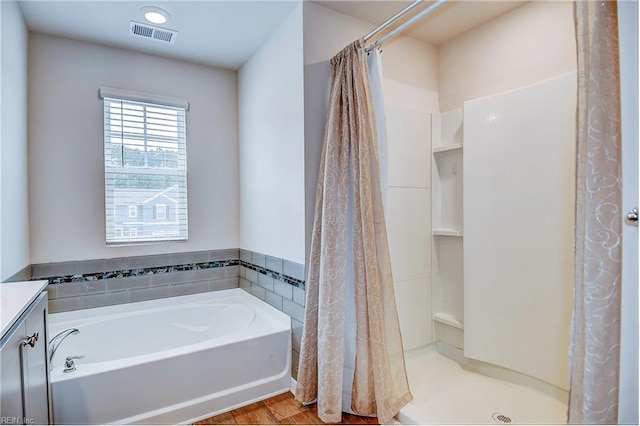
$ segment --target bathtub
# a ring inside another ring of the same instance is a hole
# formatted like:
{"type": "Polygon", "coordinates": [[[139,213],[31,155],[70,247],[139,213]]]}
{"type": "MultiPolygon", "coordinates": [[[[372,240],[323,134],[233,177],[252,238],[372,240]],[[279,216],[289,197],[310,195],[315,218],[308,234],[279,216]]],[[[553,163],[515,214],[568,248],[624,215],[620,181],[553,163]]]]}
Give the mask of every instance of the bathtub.
{"type": "Polygon", "coordinates": [[[68,328],[76,328],[81,332],[68,336],[58,347],[51,365],[51,382],[54,420],[56,424],[191,423],[289,390],[291,357],[290,320],[288,316],[240,289],[220,291],[54,314],[49,317],[49,338],[68,328]],[[66,356],[85,356],[75,361],[76,371],[63,373],[66,356]]]}

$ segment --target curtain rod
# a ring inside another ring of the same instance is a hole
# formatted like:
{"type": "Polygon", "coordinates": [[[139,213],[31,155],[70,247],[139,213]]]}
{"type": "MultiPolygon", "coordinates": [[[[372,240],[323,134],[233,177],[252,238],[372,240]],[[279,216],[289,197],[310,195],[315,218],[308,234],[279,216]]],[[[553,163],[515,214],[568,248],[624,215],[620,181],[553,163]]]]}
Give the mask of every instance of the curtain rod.
{"type": "MultiPolygon", "coordinates": [[[[368,46],[365,50],[368,52],[382,45],[383,43],[392,38],[431,13],[446,3],[448,0],[437,0],[427,8],[417,14],[406,22],[395,29],[385,36],[368,46]]],[[[411,4],[364,37],[365,41],[382,30],[387,27],[400,17],[423,1],[424,0],[417,0],[411,4]]]]}
{"type": "Polygon", "coordinates": [[[398,19],[406,14],[425,1],[423,0],[416,0],[398,12],[390,18],[363,37],[365,42],[377,34],[385,29],[392,24],[398,19]]]}

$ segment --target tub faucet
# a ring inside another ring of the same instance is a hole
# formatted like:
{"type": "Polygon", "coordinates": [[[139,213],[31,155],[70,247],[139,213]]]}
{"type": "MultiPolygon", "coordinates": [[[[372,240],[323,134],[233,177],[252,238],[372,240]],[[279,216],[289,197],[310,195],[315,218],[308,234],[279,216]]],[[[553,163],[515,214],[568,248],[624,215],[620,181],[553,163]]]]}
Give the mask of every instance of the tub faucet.
{"type": "Polygon", "coordinates": [[[63,331],[59,333],[50,340],[49,345],[50,346],[49,351],[49,364],[51,364],[54,355],[57,349],[62,342],[65,338],[72,334],[78,334],[79,330],[76,328],[71,328],[63,331]]]}

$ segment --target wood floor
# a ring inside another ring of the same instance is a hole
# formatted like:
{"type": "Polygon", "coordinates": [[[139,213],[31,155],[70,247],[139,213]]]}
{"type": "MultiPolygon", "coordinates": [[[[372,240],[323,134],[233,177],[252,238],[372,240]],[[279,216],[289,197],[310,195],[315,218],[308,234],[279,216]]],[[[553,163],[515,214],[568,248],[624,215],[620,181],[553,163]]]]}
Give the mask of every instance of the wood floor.
{"type": "MultiPolygon", "coordinates": [[[[287,393],[273,397],[264,401],[259,402],[213,417],[194,423],[198,425],[297,425],[324,424],[317,415],[317,411],[316,404],[305,406],[296,401],[291,393],[287,393]]],[[[355,416],[343,412],[341,424],[351,424],[355,425],[370,424],[378,424],[377,418],[355,416]]]]}

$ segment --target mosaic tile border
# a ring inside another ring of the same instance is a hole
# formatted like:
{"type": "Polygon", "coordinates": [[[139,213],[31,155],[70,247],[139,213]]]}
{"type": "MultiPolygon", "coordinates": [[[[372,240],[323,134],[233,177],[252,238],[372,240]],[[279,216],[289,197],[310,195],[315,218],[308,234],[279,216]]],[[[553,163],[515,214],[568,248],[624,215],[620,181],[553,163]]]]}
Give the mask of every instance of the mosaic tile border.
{"type": "Polygon", "coordinates": [[[118,278],[136,277],[141,276],[161,275],[174,272],[178,272],[219,268],[231,266],[242,266],[267,276],[281,281],[304,290],[305,288],[305,281],[285,274],[244,260],[236,259],[230,259],[217,261],[192,263],[139,268],[134,268],[102,272],[97,272],[77,274],[70,274],[40,277],[32,277],[31,280],[48,280],[49,284],[75,283],[79,283],[118,278]]]}
{"type": "Polygon", "coordinates": [[[240,260],[239,265],[255,271],[259,273],[267,276],[284,282],[304,290],[305,288],[305,280],[300,280],[282,273],[265,268],[246,261],[240,260]]]}
{"type": "Polygon", "coordinates": [[[68,275],[50,277],[34,278],[30,280],[40,280],[45,279],[49,281],[49,284],[76,283],[108,279],[155,275],[160,275],[168,273],[197,270],[211,269],[232,266],[238,266],[241,262],[237,259],[218,261],[165,266],[144,268],[136,268],[124,270],[68,275]]]}

